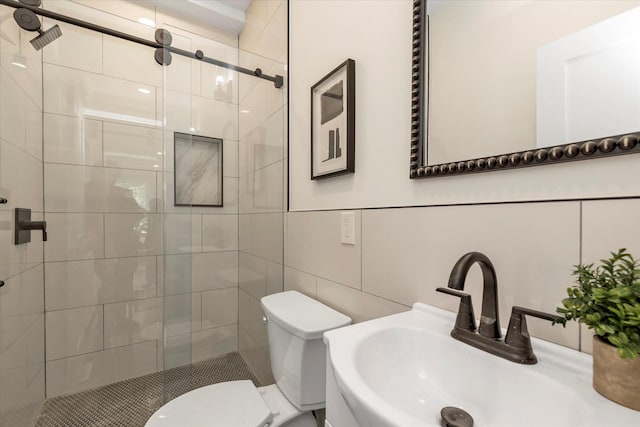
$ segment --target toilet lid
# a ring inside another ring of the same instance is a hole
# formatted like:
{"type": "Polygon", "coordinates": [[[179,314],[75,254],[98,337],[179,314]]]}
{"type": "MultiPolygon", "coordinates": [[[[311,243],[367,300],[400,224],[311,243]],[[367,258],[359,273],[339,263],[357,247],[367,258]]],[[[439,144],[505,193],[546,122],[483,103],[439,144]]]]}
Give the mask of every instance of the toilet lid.
{"type": "Polygon", "coordinates": [[[176,427],[180,426],[199,427],[209,427],[213,426],[226,427],[262,427],[272,420],[272,414],[252,382],[248,380],[242,380],[216,384],[200,388],[187,393],[169,402],[156,411],[146,423],[144,427],[176,427]]]}

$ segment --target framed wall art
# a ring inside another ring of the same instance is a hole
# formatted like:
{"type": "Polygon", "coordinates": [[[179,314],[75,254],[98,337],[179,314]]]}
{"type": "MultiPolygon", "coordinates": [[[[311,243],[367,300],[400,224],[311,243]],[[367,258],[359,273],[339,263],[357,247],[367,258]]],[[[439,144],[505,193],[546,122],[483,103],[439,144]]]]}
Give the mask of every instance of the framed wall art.
{"type": "Polygon", "coordinates": [[[198,206],[223,207],[223,139],[186,134],[175,132],[174,137],[174,206],[198,206]]]}
{"type": "Polygon", "coordinates": [[[355,172],[355,60],[348,59],[324,77],[311,88],[311,179],[315,180],[355,172]]]}

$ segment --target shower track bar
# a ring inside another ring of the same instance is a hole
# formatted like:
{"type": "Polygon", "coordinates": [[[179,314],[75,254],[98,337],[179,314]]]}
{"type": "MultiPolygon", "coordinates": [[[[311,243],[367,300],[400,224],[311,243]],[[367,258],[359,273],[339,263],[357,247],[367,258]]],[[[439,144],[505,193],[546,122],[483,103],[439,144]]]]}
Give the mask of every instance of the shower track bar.
{"type": "Polygon", "coordinates": [[[32,11],[36,14],[45,17],[53,19],[76,26],[143,45],[153,48],[162,49],[181,56],[197,60],[229,69],[265,80],[273,82],[275,87],[279,88],[283,86],[283,77],[279,75],[271,76],[264,74],[258,67],[254,70],[227,63],[226,62],[204,56],[201,57],[195,53],[135,36],[122,32],[50,11],[41,8],[28,5],[14,0],[0,0],[0,4],[17,9],[24,8],[32,11]]]}

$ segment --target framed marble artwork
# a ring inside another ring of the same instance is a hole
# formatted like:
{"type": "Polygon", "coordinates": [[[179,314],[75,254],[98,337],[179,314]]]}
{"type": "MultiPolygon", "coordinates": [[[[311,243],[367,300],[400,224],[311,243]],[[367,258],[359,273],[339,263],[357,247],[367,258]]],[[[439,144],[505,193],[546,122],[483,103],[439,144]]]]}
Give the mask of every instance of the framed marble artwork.
{"type": "Polygon", "coordinates": [[[315,180],[355,172],[355,60],[348,59],[324,77],[311,88],[311,179],[315,180]]]}
{"type": "Polygon", "coordinates": [[[175,132],[174,137],[174,206],[196,206],[223,207],[223,139],[200,136],[175,132]]]}

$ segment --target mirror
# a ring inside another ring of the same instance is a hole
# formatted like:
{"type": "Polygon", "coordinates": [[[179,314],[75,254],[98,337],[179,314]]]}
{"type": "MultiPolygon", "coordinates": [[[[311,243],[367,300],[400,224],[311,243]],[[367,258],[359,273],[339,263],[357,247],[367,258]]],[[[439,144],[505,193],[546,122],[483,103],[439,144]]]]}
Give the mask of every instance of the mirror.
{"type": "Polygon", "coordinates": [[[417,178],[491,171],[602,157],[640,151],[640,0],[503,0],[415,0],[413,14],[412,105],[410,177],[417,178]]]}

